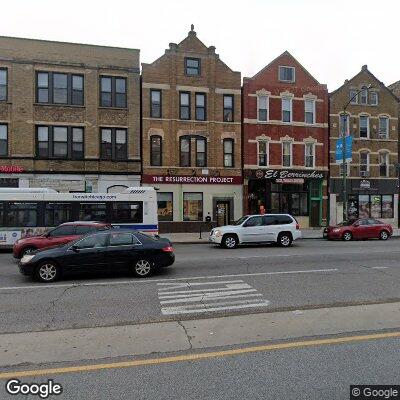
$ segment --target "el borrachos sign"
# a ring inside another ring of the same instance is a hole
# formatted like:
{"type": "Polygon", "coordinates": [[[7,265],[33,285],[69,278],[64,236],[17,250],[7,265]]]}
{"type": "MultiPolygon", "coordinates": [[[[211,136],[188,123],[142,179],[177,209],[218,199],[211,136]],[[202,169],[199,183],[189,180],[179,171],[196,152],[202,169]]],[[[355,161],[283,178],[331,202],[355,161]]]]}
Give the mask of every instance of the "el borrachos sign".
{"type": "Polygon", "coordinates": [[[258,178],[275,179],[320,179],[324,178],[324,171],[310,170],[277,170],[270,169],[266,170],[257,170],[254,175],[258,178]]]}

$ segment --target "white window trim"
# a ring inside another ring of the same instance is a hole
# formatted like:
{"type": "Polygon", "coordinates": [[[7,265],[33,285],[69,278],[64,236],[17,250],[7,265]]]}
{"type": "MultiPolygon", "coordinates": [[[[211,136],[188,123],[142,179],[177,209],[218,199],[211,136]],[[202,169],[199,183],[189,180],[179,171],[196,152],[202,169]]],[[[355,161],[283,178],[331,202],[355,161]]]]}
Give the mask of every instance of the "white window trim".
{"type": "Polygon", "coordinates": [[[367,154],[367,171],[365,172],[370,172],[370,153],[366,151],[360,151],[359,154],[359,163],[360,173],[361,171],[361,166],[365,164],[361,164],[361,154],[367,154]]]}
{"type": "Polygon", "coordinates": [[[261,142],[266,144],[266,148],[267,160],[266,166],[269,166],[270,162],[269,144],[269,141],[267,140],[257,140],[257,165],[262,167],[259,163],[260,148],[260,144],[261,142]]]}
{"type": "Polygon", "coordinates": [[[362,114],[360,115],[359,116],[359,127],[358,132],[360,140],[361,139],[370,139],[370,116],[368,115],[362,114]],[[367,126],[367,137],[361,137],[360,133],[361,125],[361,117],[363,117],[367,118],[368,123],[367,126]]]}
{"type": "Polygon", "coordinates": [[[316,103],[314,99],[306,98],[304,102],[304,106],[305,114],[304,113],[305,123],[308,125],[314,125],[316,122],[316,103]],[[312,102],[313,104],[313,120],[311,124],[306,122],[306,112],[305,105],[307,101],[312,102]]]}
{"type": "Polygon", "coordinates": [[[388,116],[384,115],[380,115],[378,118],[378,131],[379,139],[381,139],[380,134],[381,136],[380,129],[380,120],[382,119],[386,119],[386,137],[384,138],[382,138],[382,140],[386,140],[389,139],[390,133],[390,119],[388,116]]]}
{"type": "Polygon", "coordinates": [[[293,101],[292,97],[284,96],[281,99],[281,113],[282,111],[281,117],[282,123],[287,124],[291,124],[293,121],[293,101]],[[290,101],[290,121],[288,122],[283,121],[283,111],[284,113],[283,105],[283,101],[286,99],[290,101]]]}
{"type": "Polygon", "coordinates": [[[376,94],[376,98],[377,102],[375,103],[370,102],[369,104],[373,106],[375,106],[379,105],[379,95],[377,91],[370,91],[370,93],[374,93],[376,94]]]}
{"type": "Polygon", "coordinates": [[[268,122],[269,120],[269,97],[268,95],[264,95],[260,94],[261,95],[257,95],[257,121],[262,123],[264,122],[268,122]],[[259,103],[260,97],[266,97],[267,101],[266,100],[267,106],[267,117],[266,121],[260,120],[259,117],[259,108],[260,110],[259,103]]]}
{"type": "Polygon", "coordinates": [[[284,167],[288,168],[292,167],[293,163],[293,143],[290,141],[284,141],[282,142],[281,151],[282,155],[281,159],[281,163],[282,167],[284,167]],[[284,145],[287,143],[289,143],[290,155],[290,164],[289,166],[285,166],[283,162],[284,160],[284,145]]]}
{"type": "MultiPolygon", "coordinates": [[[[351,100],[350,104],[358,104],[359,94],[356,94],[358,95],[354,97],[353,100],[351,100]]],[[[357,91],[356,89],[350,89],[349,91],[349,95],[350,99],[352,98],[357,91]]]]}
{"type": "Polygon", "coordinates": [[[283,65],[278,67],[278,80],[281,82],[285,82],[294,83],[296,80],[296,72],[295,68],[296,67],[283,65]],[[280,75],[281,68],[289,68],[293,70],[293,80],[284,80],[280,79],[281,73],[280,75]]]}
{"type": "Polygon", "coordinates": [[[364,86],[361,88],[361,92],[359,94],[359,100],[360,100],[359,104],[364,105],[368,105],[369,103],[368,88],[364,86]],[[363,95],[364,89],[366,92],[366,103],[362,102],[363,95]]]}
{"type": "Polygon", "coordinates": [[[304,164],[305,168],[315,168],[315,143],[310,142],[306,142],[304,148],[304,155],[305,153],[304,164]],[[311,146],[312,150],[313,158],[313,163],[311,167],[307,167],[306,165],[307,155],[307,146],[311,146]]]}

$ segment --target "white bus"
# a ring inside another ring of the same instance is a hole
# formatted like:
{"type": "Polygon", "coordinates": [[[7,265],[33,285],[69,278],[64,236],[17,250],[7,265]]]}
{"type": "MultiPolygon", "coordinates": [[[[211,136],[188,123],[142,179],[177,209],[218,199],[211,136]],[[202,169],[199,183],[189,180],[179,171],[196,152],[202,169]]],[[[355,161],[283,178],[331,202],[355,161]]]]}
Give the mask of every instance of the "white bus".
{"type": "Polygon", "coordinates": [[[0,247],[8,247],[14,244],[18,239],[30,236],[36,236],[42,234],[49,229],[65,222],[76,221],[98,221],[111,223],[114,227],[125,227],[153,235],[158,235],[157,201],[156,190],[151,187],[133,187],[128,189],[123,193],[59,193],[50,189],[28,189],[6,188],[0,189],[0,247]]]}

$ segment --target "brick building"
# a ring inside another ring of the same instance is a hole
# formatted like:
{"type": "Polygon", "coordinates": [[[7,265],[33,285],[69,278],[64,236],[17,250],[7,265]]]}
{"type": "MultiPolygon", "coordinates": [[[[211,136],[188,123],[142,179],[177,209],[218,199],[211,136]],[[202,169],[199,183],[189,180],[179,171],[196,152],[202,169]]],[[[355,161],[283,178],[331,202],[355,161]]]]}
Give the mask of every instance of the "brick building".
{"type": "Polygon", "coordinates": [[[342,167],[335,161],[335,150],[336,142],[343,133],[353,136],[353,144],[352,161],[347,163],[346,167],[348,178],[346,183],[348,196],[348,211],[350,217],[369,217],[382,219],[396,225],[398,221],[398,175],[395,167],[398,162],[398,127],[399,101],[393,93],[368,70],[367,66],[363,66],[360,72],[336,90],[330,94],[330,223],[342,222],[343,200],[342,167]],[[346,118],[344,118],[343,106],[363,88],[365,89],[352,100],[346,111],[346,118]],[[372,88],[367,89],[370,84],[372,88]]]}
{"type": "Polygon", "coordinates": [[[154,186],[158,191],[159,218],[161,230],[187,231],[199,228],[199,221],[204,221],[208,214],[216,223],[225,224],[242,215],[241,122],[241,74],[233,71],[221,61],[213,46],[207,47],[198,38],[193,27],[186,38],[178,44],[172,43],[162,56],[150,64],[142,64],[142,108],[143,180],[144,184],[154,186]]]}
{"type": "Polygon", "coordinates": [[[31,187],[47,187],[62,191],[90,191],[97,192],[118,191],[125,187],[140,185],[141,162],[140,157],[140,75],[139,50],[4,37],[0,37],[0,186],[31,187]]]}
{"type": "Polygon", "coordinates": [[[243,87],[243,129],[244,201],[245,211],[250,213],[271,212],[287,212],[295,216],[302,227],[320,226],[326,222],[327,214],[328,135],[328,93],[326,85],[319,83],[290,53],[286,51],[251,78],[244,78],[243,87]]]}

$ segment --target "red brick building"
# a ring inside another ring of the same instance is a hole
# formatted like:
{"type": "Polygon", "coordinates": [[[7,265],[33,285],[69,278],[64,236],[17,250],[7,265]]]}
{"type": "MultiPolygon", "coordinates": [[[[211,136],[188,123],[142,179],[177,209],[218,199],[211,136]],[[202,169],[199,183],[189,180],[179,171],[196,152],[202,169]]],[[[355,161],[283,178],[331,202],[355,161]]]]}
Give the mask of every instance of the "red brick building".
{"type": "Polygon", "coordinates": [[[328,137],[328,123],[329,119],[327,86],[318,82],[291,54],[286,51],[251,78],[244,78],[243,87],[243,134],[244,208],[247,213],[272,212],[288,212],[295,216],[303,227],[320,226],[326,223],[327,215],[327,181],[329,160],[328,137]]]}

